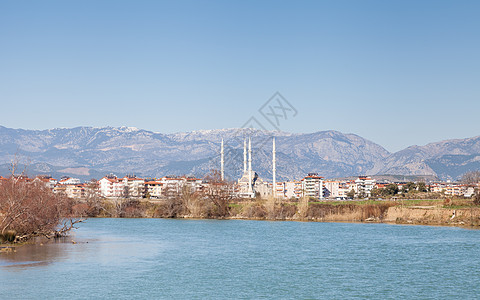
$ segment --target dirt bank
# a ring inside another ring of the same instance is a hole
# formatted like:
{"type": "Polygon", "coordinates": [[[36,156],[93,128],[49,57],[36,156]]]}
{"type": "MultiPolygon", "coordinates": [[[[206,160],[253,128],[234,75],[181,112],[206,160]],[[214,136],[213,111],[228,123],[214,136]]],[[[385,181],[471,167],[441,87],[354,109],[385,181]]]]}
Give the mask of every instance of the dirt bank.
{"type": "Polygon", "coordinates": [[[438,225],[470,226],[480,226],[480,208],[474,207],[457,209],[436,207],[432,206],[407,207],[393,206],[394,207],[389,207],[382,221],[387,223],[406,224],[438,225]]]}

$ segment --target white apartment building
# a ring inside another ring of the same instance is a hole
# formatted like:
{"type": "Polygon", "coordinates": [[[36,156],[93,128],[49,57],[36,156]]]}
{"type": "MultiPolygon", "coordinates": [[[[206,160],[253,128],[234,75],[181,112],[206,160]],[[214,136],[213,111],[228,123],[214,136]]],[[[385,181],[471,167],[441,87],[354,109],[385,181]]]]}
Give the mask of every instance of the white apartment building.
{"type": "Polygon", "coordinates": [[[146,181],[145,184],[146,193],[152,198],[160,198],[162,197],[163,183],[159,181],[155,180],[151,181],[146,181]]]}
{"type": "Polygon", "coordinates": [[[129,198],[131,197],[140,198],[144,197],[145,191],[145,183],[144,179],[133,176],[126,176],[122,178],[118,178],[112,175],[104,177],[98,181],[98,186],[99,194],[104,197],[108,198],[115,197],[124,197],[129,198]]]}
{"type": "Polygon", "coordinates": [[[176,194],[180,193],[182,187],[186,180],[181,177],[165,176],[158,180],[162,184],[164,193],[171,194],[176,194]]]}
{"type": "Polygon", "coordinates": [[[286,182],[276,182],[275,188],[275,192],[274,196],[277,198],[286,198],[286,182]]]}
{"type": "Polygon", "coordinates": [[[308,197],[310,197],[318,199],[324,199],[324,185],[323,183],[324,179],[316,173],[309,173],[306,177],[302,179],[303,196],[308,197]]]}
{"type": "Polygon", "coordinates": [[[107,176],[105,177],[104,177],[98,181],[98,188],[100,196],[108,198],[117,197],[123,197],[124,195],[124,183],[122,179],[119,179],[115,176],[107,176]]]}
{"type": "Polygon", "coordinates": [[[324,182],[325,189],[328,191],[328,198],[334,198],[343,197],[341,196],[340,195],[340,181],[332,181],[328,180],[324,182]]]}
{"type": "Polygon", "coordinates": [[[114,178],[108,177],[104,177],[97,182],[99,191],[99,194],[103,197],[114,197],[114,183],[117,179],[116,177],[114,178]]]}
{"type": "Polygon", "coordinates": [[[196,177],[176,176],[165,176],[156,181],[162,183],[162,196],[167,196],[180,193],[183,187],[185,186],[189,187],[191,192],[195,192],[201,190],[204,184],[202,179],[194,178],[196,177]]]}
{"type": "Polygon", "coordinates": [[[355,181],[356,187],[356,191],[357,195],[363,195],[367,197],[371,196],[371,190],[375,187],[376,181],[377,180],[370,178],[372,177],[364,176],[359,176],[355,181]]]}
{"type": "Polygon", "coordinates": [[[134,176],[127,176],[123,177],[124,197],[129,198],[131,197],[136,198],[143,198],[145,193],[145,180],[141,178],[139,178],[133,175],[134,176]]]}
{"type": "Polygon", "coordinates": [[[295,198],[297,199],[301,197],[302,195],[302,182],[300,181],[286,181],[285,184],[285,198],[288,199],[295,198]],[[297,193],[295,192],[298,188],[299,192],[297,193]]]}
{"type": "Polygon", "coordinates": [[[357,186],[354,181],[346,181],[348,182],[343,182],[339,185],[338,192],[338,197],[343,199],[348,198],[347,194],[353,189],[356,194],[357,190],[357,186]]]}
{"type": "Polygon", "coordinates": [[[296,198],[297,199],[302,197],[303,193],[303,182],[301,181],[287,181],[285,182],[276,182],[276,196],[277,198],[286,199],[296,198]]]}
{"type": "Polygon", "coordinates": [[[84,198],[85,196],[85,185],[83,184],[68,184],[70,185],[65,185],[65,193],[68,198],[84,198]]]}

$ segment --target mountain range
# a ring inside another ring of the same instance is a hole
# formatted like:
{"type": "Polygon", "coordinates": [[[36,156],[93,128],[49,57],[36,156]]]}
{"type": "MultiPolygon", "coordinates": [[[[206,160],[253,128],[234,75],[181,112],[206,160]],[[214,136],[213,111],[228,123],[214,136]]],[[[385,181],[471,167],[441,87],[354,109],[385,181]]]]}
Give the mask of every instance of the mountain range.
{"type": "Polygon", "coordinates": [[[252,166],[262,179],[271,180],[272,156],[272,137],[276,138],[277,168],[277,179],[288,180],[301,178],[312,171],[328,178],[336,178],[361,175],[376,175],[380,174],[436,176],[441,179],[458,179],[464,172],[480,169],[480,137],[442,141],[421,146],[412,146],[397,152],[391,153],[378,144],[354,134],[347,134],[336,131],[323,131],[305,134],[257,130],[248,128],[236,129],[203,130],[168,134],[160,133],[129,127],[90,127],[60,128],[45,130],[33,130],[13,129],[0,126],[0,174],[4,176],[9,174],[9,165],[16,154],[24,165],[29,175],[46,174],[56,177],[63,175],[75,176],[82,179],[99,178],[109,173],[114,173],[120,176],[127,174],[150,177],[158,177],[166,175],[185,175],[204,176],[210,169],[220,169],[220,143],[223,138],[225,146],[225,171],[228,178],[236,180],[243,172],[243,145],[245,137],[252,137],[252,166]]]}

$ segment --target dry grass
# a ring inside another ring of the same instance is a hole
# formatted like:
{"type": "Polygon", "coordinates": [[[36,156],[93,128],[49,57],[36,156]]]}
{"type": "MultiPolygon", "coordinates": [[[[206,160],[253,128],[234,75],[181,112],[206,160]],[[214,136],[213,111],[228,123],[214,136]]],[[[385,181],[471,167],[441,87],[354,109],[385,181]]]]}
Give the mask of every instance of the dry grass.
{"type": "Polygon", "coordinates": [[[379,221],[383,219],[388,208],[395,205],[389,201],[384,203],[372,204],[361,204],[347,203],[340,205],[336,205],[321,203],[316,203],[309,205],[307,219],[330,221],[363,221],[367,219],[374,219],[379,221]]]}

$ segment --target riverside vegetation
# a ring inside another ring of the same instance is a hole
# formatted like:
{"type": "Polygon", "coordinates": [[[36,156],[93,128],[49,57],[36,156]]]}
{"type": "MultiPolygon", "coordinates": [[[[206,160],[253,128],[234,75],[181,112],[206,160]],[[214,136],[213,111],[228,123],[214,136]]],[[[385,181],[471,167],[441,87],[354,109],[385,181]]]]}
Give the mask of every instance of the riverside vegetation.
{"type": "Polygon", "coordinates": [[[17,177],[13,176],[0,184],[0,242],[17,243],[28,241],[34,237],[41,236],[49,239],[64,236],[78,223],[82,221],[81,213],[76,208],[78,205],[75,201],[62,195],[55,194],[41,182],[25,182],[21,176],[17,177]]]}
{"type": "Polygon", "coordinates": [[[414,184],[408,184],[400,195],[397,186],[393,184],[385,189],[372,191],[373,199],[360,199],[348,201],[321,201],[306,198],[296,199],[275,199],[271,197],[266,199],[257,196],[253,199],[237,198],[230,192],[234,189],[233,184],[219,180],[219,172],[213,172],[206,178],[210,185],[202,190],[193,192],[186,186],[179,190],[165,190],[165,199],[98,199],[94,197],[81,204],[83,215],[91,217],[116,217],[191,218],[224,219],[289,220],[335,222],[384,222],[414,224],[480,226],[480,194],[477,190],[472,199],[460,197],[447,198],[444,194],[428,192],[424,183],[414,184]]]}
{"type": "MultiPolygon", "coordinates": [[[[28,181],[24,175],[25,169],[18,175],[16,175],[18,164],[17,157],[10,166],[11,176],[7,179],[2,179],[0,183],[0,243],[20,243],[28,241],[35,237],[43,237],[49,239],[62,237],[68,234],[70,230],[74,229],[76,224],[83,221],[82,212],[78,210],[78,203],[72,199],[60,194],[56,194],[43,183],[38,181],[28,181]]],[[[0,247],[0,250],[10,250],[10,248],[0,247]]]]}
{"type": "Polygon", "coordinates": [[[405,224],[447,225],[464,226],[480,226],[480,194],[477,190],[473,199],[455,198],[446,198],[442,193],[431,193],[411,187],[400,195],[394,185],[382,191],[374,191],[374,195],[381,195],[383,200],[321,201],[306,198],[285,200],[257,197],[253,199],[235,198],[233,192],[233,184],[219,180],[217,172],[207,177],[209,185],[201,190],[193,192],[187,185],[178,190],[165,190],[165,199],[143,199],[127,198],[103,199],[94,194],[82,199],[73,200],[54,193],[40,182],[24,182],[21,177],[12,177],[0,185],[0,241],[15,243],[26,241],[37,236],[52,238],[64,236],[80,222],[89,217],[138,218],[179,218],[285,220],[335,222],[387,222],[405,224]]]}
{"type": "Polygon", "coordinates": [[[257,197],[253,199],[236,198],[229,192],[233,188],[227,183],[217,181],[211,182],[210,188],[196,192],[191,192],[189,188],[185,187],[178,191],[168,191],[165,199],[128,199],[124,198],[108,199],[92,198],[76,205],[77,213],[87,217],[164,218],[236,219],[273,220],[287,220],[333,222],[386,222],[402,224],[446,225],[465,226],[480,226],[480,196],[478,191],[473,199],[458,197],[448,198],[440,193],[420,192],[412,190],[400,195],[391,195],[383,194],[382,200],[374,199],[342,201],[335,201],[329,200],[321,201],[306,198],[296,199],[278,199],[257,197]]]}

